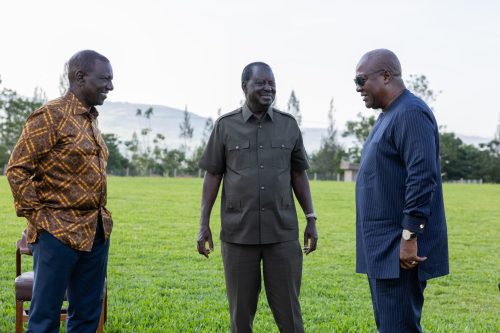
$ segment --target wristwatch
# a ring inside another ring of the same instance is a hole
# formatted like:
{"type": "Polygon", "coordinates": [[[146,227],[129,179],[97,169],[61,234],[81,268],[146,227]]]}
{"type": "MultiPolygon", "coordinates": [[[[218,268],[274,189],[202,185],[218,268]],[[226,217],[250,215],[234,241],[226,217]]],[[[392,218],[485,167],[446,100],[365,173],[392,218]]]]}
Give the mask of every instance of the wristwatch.
{"type": "Polygon", "coordinates": [[[405,228],[402,232],[402,238],[407,241],[411,239],[415,239],[417,238],[417,234],[410,231],[406,229],[405,228]]]}
{"type": "Polygon", "coordinates": [[[311,217],[315,219],[316,221],[317,219],[317,217],[315,213],[313,212],[305,215],[306,219],[311,217]]]}

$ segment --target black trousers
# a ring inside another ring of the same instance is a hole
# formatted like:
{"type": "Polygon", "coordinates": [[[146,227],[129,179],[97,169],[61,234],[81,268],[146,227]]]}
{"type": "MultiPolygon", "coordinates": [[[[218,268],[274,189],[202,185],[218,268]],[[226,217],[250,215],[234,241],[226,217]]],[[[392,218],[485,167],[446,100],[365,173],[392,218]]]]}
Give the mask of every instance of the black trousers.
{"type": "Polygon", "coordinates": [[[300,243],[296,240],[286,242],[264,245],[245,245],[222,242],[221,247],[225,273],[227,295],[229,303],[231,322],[231,333],[237,333],[252,332],[253,320],[256,312],[259,294],[261,289],[261,274],[263,274],[267,299],[275,320],[280,332],[304,332],[299,299],[302,270],[302,251],[300,243]],[[263,269],[261,273],[261,261],[263,269]]]}
{"type": "Polygon", "coordinates": [[[369,278],[369,283],[377,328],[380,333],[395,333],[406,332],[404,333],[422,332],[420,322],[424,300],[424,292],[426,285],[426,281],[419,281],[417,268],[410,270],[400,269],[400,277],[397,279],[373,279],[369,278]]]}

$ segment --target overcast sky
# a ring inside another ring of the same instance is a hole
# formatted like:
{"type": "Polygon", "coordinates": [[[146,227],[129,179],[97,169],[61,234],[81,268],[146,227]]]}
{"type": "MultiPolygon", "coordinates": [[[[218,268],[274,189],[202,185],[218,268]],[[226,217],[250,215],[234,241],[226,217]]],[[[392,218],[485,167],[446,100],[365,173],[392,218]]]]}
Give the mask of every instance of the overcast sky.
{"type": "Polygon", "coordinates": [[[442,92],[433,106],[438,123],[447,126],[447,130],[463,134],[493,137],[500,114],[498,83],[500,79],[500,1],[490,0],[402,1],[255,0],[110,1],[102,0],[66,1],[16,0],[2,2],[0,9],[0,68],[1,86],[11,88],[26,96],[31,96],[36,85],[45,90],[49,99],[59,97],[58,83],[65,61],[79,49],[93,49],[108,57],[113,65],[115,90],[109,94],[109,100],[165,105],[191,111],[200,115],[216,117],[218,107],[225,113],[238,107],[243,97],[240,86],[241,69],[251,61],[264,61],[272,66],[277,83],[277,106],[284,109],[292,88],[299,99],[305,127],[326,127],[330,98],[335,97],[337,127],[342,130],[346,120],[354,119],[360,110],[368,114],[352,80],[357,62],[365,52],[375,48],[389,48],[397,54],[402,64],[404,78],[411,74],[426,74],[432,89],[442,92]]]}

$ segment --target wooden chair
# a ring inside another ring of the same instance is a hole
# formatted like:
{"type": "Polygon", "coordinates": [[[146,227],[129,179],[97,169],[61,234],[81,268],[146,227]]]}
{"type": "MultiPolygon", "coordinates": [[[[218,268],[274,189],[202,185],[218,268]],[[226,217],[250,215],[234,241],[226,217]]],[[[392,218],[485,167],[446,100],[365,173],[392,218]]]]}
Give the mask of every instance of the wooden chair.
{"type": "MultiPolygon", "coordinates": [[[[21,239],[16,242],[16,274],[15,285],[16,307],[16,333],[24,333],[24,324],[29,320],[29,308],[24,308],[24,302],[31,302],[34,275],[33,271],[22,272],[22,255],[32,255],[31,249],[28,245],[26,238],[26,229],[22,235],[21,239]]],[[[107,320],[107,281],[105,280],[103,292],[101,297],[103,302],[101,314],[97,331],[97,333],[104,333],[104,326],[107,320]]],[[[67,315],[67,308],[63,307],[61,310],[60,321],[66,321],[67,315]]]]}

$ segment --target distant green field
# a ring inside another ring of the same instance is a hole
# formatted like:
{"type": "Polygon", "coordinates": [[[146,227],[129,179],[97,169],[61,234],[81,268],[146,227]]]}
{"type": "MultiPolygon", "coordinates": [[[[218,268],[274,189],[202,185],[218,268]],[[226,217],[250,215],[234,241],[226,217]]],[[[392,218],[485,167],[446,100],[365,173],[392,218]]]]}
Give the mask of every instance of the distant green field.
{"type": "MultiPolygon", "coordinates": [[[[208,260],[196,253],[195,242],[198,228],[200,196],[202,181],[197,179],[133,178],[109,178],[109,208],[113,212],[114,228],[111,243],[108,275],[109,311],[106,332],[229,332],[229,318],[219,240],[219,202],[214,208],[212,216],[212,229],[217,240],[215,252],[208,260]]],[[[426,332],[500,332],[500,294],[497,286],[500,280],[500,185],[464,185],[450,184],[445,186],[444,191],[449,233],[451,275],[430,281],[427,288],[423,317],[423,326],[426,332]]],[[[312,182],[313,201],[319,217],[318,226],[320,237],[318,251],[304,258],[303,280],[301,298],[305,328],[309,332],[375,332],[375,328],[366,276],[355,274],[355,234],[354,183],[312,182]]],[[[15,216],[10,191],[5,177],[0,177],[0,218],[2,234],[0,241],[0,332],[14,332],[14,302],[13,282],[15,275],[15,243],[24,227],[24,221],[15,216]]],[[[254,327],[255,332],[277,332],[263,292],[261,296],[254,327]]]]}

